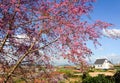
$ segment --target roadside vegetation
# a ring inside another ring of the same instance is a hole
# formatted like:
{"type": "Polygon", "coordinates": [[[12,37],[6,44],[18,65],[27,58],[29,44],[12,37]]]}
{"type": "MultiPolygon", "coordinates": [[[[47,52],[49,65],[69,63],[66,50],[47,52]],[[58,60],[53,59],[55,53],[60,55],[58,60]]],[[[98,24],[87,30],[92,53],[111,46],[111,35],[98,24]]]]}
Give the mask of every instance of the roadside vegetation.
{"type": "MultiPolygon", "coordinates": [[[[84,73],[80,72],[80,70],[75,67],[71,66],[66,66],[68,67],[64,66],[60,67],[59,66],[55,68],[54,71],[53,71],[48,75],[52,77],[48,77],[51,78],[55,78],[57,79],[53,81],[55,82],[51,82],[52,83],[120,83],[120,66],[115,66],[114,69],[104,70],[96,69],[92,68],[88,68],[90,69],[84,73]]],[[[32,83],[29,80],[22,78],[23,77],[19,75],[19,76],[11,78],[11,83],[32,83]],[[12,81],[13,80],[15,81],[12,81]]],[[[34,79],[30,78],[32,79],[34,83],[50,83],[51,79],[47,79],[43,74],[43,77],[38,78],[40,77],[38,77],[34,79]]],[[[36,73],[34,70],[33,74],[36,74],[40,72],[37,71],[36,73]]],[[[2,75],[0,75],[1,79],[2,77],[2,75]]],[[[25,73],[28,74],[27,72],[25,73]]],[[[40,69],[39,67],[38,69],[40,69]]],[[[26,75],[28,76],[30,75],[26,75]]]]}

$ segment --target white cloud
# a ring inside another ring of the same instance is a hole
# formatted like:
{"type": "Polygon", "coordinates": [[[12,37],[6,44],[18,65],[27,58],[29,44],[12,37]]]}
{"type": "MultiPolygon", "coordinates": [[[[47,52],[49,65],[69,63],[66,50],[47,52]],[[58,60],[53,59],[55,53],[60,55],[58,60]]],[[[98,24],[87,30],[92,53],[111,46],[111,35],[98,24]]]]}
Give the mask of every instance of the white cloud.
{"type": "Polygon", "coordinates": [[[103,34],[108,37],[115,38],[120,38],[120,29],[103,29],[103,34]]]}
{"type": "Polygon", "coordinates": [[[16,35],[13,37],[17,38],[15,40],[20,43],[23,43],[31,40],[30,39],[26,34],[19,34],[21,35],[16,35]]]}
{"type": "Polygon", "coordinates": [[[24,38],[22,39],[27,38],[29,37],[25,34],[22,34],[14,36],[18,38],[24,38]]]}
{"type": "Polygon", "coordinates": [[[114,63],[120,63],[120,55],[113,53],[112,54],[106,55],[106,59],[107,58],[113,62],[114,63]]]}

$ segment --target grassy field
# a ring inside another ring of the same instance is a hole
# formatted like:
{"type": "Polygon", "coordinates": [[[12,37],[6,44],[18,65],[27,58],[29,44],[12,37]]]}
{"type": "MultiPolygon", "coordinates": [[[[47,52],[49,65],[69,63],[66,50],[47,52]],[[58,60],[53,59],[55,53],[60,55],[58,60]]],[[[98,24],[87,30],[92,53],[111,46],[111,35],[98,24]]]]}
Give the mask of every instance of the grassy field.
{"type": "MultiPolygon", "coordinates": [[[[61,67],[63,68],[58,69],[58,72],[62,72],[69,77],[62,83],[81,83],[82,81],[82,73],[80,72],[81,71],[73,68],[67,68],[61,67]]],[[[106,76],[112,76],[118,71],[120,71],[120,66],[115,66],[114,69],[110,70],[106,70],[96,69],[90,70],[87,72],[90,76],[94,77],[99,75],[100,74],[104,74],[106,76]]]]}
{"type": "Polygon", "coordinates": [[[70,67],[72,68],[68,68],[62,67],[56,70],[59,72],[64,73],[66,79],[61,83],[78,83],[82,82],[82,73],[80,72],[81,71],[74,68],[70,67]]]}

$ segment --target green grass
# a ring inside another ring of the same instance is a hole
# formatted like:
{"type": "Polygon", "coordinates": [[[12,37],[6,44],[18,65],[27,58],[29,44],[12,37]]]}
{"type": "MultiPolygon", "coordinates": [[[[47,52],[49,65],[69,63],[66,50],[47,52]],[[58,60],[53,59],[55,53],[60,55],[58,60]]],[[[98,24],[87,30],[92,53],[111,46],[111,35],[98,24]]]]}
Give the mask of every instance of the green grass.
{"type": "Polygon", "coordinates": [[[74,73],[72,70],[68,69],[60,69],[59,72],[64,73],[68,76],[66,77],[71,77],[75,74],[74,73]]]}
{"type": "Polygon", "coordinates": [[[105,69],[95,69],[95,70],[91,72],[107,72],[109,70],[105,69]]]}
{"type": "Polygon", "coordinates": [[[12,83],[26,83],[24,78],[14,78],[14,82],[12,83]]]}
{"type": "Polygon", "coordinates": [[[120,66],[114,66],[114,68],[118,71],[120,71],[120,66]]]}
{"type": "Polygon", "coordinates": [[[16,83],[23,83],[25,82],[21,79],[17,79],[13,82],[16,83]]]}

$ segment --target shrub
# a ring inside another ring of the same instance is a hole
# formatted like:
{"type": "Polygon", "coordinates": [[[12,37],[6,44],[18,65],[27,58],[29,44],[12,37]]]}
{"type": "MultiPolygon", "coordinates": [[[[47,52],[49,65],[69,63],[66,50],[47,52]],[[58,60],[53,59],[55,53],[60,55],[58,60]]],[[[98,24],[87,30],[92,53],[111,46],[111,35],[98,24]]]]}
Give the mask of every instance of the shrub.
{"type": "Polygon", "coordinates": [[[94,72],[94,70],[90,70],[87,72],[94,72]]]}
{"type": "Polygon", "coordinates": [[[120,83],[120,71],[119,71],[115,73],[113,77],[113,78],[115,81],[115,83],[120,83]]]}
{"type": "Polygon", "coordinates": [[[73,72],[67,71],[65,74],[69,77],[73,77],[73,72]]]}
{"type": "Polygon", "coordinates": [[[24,83],[26,82],[22,79],[17,79],[13,82],[16,83],[24,83]]]}
{"type": "Polygon", "coordinates": [[[72,70],[66,69],[60,69],[58,72],[64,73],[67,77],[70,77],[74,76],[74,72],[72,70]]]}
{"type": "Polygon", "coordinates": [[[114,82],[104,76],[104,75],[101,74],[95,77],[87,76],[84,80],[83,78],[83,82],[81,83],[114,83],[114,82]]]}

